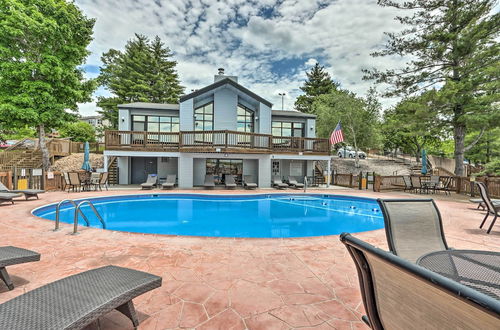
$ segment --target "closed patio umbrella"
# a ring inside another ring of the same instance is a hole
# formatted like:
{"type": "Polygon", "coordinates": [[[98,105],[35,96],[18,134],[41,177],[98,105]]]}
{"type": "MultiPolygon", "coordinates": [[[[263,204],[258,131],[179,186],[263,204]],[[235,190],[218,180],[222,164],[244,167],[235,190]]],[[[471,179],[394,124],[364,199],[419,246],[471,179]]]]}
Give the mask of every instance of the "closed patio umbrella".
{"type": "Polygon", "coordinates": [[[81,168],[86,171],[91,171],[90,160],[90,150],[88,140],[84,145],[84,160],[81,168]]]}
{"type": "Polygon", "coordinates": [[[422,152],[422,163],[421,174],[425,175],[426,173],[427,175],[427,158],[425,149],[423,149],[422,152]]]}

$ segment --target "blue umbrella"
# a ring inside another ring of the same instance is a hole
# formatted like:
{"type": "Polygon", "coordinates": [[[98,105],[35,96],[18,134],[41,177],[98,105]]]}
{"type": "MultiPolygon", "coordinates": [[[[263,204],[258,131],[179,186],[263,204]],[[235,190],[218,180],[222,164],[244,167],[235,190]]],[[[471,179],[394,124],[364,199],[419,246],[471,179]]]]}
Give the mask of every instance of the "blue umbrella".
{"type": "Polygon", "coordinates": [[[427,175],[427,158],[425,149],[423,149],[422,152],[422,163],[421,174],[425,175],[426,173],[427,175]]]}
{"type": "Polygon", "coordinates": [[[90,152],[89,143],[87,142],[85,142],[84,147],[84,160],[81,168],[86,171],[91,171],[90,160],[90,152]]]}

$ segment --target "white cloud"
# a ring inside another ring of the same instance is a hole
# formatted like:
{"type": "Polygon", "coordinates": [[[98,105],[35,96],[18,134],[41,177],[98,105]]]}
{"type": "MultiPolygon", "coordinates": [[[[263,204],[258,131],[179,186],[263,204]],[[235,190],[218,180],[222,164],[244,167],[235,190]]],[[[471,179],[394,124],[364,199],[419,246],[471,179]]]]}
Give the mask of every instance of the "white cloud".
{"type": "MultiPolygon", "coordinates": [[[[87,16],[96,18],[94,40],[89,48],[92,52],[87,64],[100,66],[100,55],[111,48],[122,49],[127,41],[137,32],[152,37],[158,35],[173,50],[181,80],[187,92],[211,83],[218,67],[224,67],[227,74],[239,76],[239,82],[281,108],[281,97],[276,93],[286,91],[285,108],[292,108],[295,99],[300,93],[299,89],[305,78],[305,72],[318,60],[342,87],[364,95],[373,82],[362,81],[361,69],[375,67],[386,68],[401,64],[401,59],[387,58],[372,58],[369,54],[385,42],[383,31],[395,31],[401,27],[394,21],[395,11],[380,7],[372,0],[307,1],[303,0],[228,0],[224,1],[206,0],[109,0],[105,1],[91,0],[77,0],[76,2],[87,16]],[[276,70],[276,64],[289,59],[302,59],[303,63],[287,70],[276,70]]],[[[93,106],[85,105],[85,112],[92,111],[93,106]]],[[[385,100],[384,105],[392,104],[394,100],[385,100]]]]}

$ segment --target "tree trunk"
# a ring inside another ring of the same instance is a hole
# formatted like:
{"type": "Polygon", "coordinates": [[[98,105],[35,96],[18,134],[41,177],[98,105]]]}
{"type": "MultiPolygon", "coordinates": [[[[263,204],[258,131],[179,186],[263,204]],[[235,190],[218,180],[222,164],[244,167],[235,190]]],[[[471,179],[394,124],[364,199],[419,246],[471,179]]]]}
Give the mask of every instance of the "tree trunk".
{"type": "Polygon", "coordinates": [[[465,146],[464,144],[466,128],[464,124],[459,123],[455,123],[454,132],[455,152],[454,150],[455,168],[455,176],[464,176],[464,158],[465,146]]]}
{"type": "Polygon", "coordinates": [[[43,124],[40,124],[38,128],[39,138],[39,146],[42,153],[42,167],[45,171],[49,170],[51,165],[50,160],[50,154],[46,144],[45,135],[45,129],[43,124]]]}

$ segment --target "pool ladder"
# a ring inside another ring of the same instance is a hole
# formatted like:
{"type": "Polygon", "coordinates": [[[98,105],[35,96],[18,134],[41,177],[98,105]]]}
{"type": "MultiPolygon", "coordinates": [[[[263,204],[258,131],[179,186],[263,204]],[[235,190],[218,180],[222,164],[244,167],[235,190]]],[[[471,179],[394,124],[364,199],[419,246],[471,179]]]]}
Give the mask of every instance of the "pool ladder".
{"type": "Polygon", "coordinates": [[[60,222],[60,207],[66,202],[71,203],[75,207],[74,218],[74,226],[72,235],[78,234],[77,230],[78,228],[78,215],[80,214],[84,220],[88,228],[90,225],[88,218],[84,214],[81,209],[81,205],[87,204],[90,206],[94,213],[102,224],[102,228],[105,230],[106,226],[105,222],[95,207],[89,200],[84,200],[77,204],[74,200],[66,199],[59,202],[56,207],[56,212],[55,227],[54,231],[58,231],[60,222]]]}

